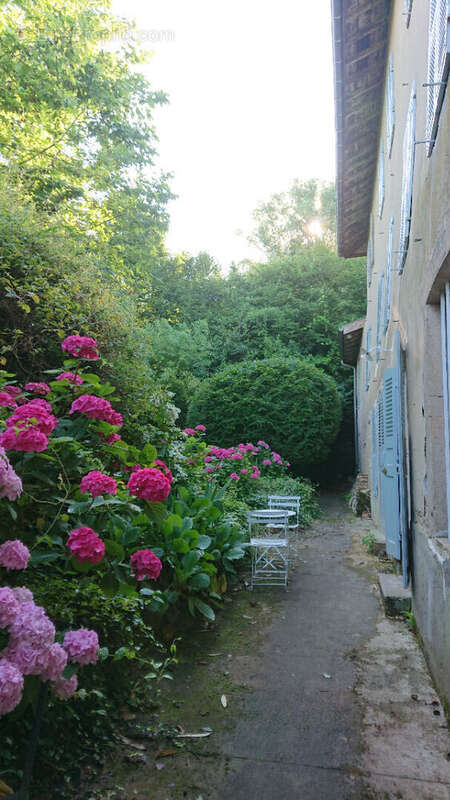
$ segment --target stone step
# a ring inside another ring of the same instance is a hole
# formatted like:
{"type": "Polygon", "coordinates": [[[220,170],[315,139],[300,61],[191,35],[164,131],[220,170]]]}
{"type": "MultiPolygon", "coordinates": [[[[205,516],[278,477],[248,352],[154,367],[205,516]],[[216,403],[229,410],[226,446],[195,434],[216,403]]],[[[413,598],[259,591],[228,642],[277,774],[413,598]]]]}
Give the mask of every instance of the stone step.
{"type": "Polygon", "coordinates": [[[378,573],[378,577],[384,608],[387,616],[400,616],[403,612],[411,610],[411,590],[403,588],[403,577],[399,575],[388,573],[378,573]]]}

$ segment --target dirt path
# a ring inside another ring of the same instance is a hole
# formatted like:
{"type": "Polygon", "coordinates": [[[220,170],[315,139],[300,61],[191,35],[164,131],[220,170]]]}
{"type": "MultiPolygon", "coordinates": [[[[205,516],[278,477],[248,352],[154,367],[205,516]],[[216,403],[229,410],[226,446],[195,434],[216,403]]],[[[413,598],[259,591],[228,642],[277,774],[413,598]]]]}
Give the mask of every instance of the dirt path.
{"type": "Polygon", "coordinates": [[[133,748],[122,746],[95,788],[85,798],[156,800],[315,800],[395,800],[447,800],[450,796],[450,770],[446,722],[415,639],[404,621],[384,619],[376,586],[376,558],[367,555],[360,541],[368,525],[349,514],[341,496],[331,495],[323,499],[324,516],[298,537],[289,591],[262,589],[232,593],[215,627],[200,631],[185,643],[175,681],[166,688],[160,713],[141,721],[147,724],[179,725],[185,733],[210,734],[202,738],[167,740],[160,736],[144,741],[145,751],[138,749],[134,766],[125,760],[133,748]]]}

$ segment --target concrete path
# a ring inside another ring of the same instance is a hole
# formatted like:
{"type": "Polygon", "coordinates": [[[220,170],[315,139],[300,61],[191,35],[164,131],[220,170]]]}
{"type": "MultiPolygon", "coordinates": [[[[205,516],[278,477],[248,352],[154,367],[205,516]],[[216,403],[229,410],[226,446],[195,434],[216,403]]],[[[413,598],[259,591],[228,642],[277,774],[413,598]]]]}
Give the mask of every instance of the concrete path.
{"type": "Polygon", "coordinates": [[[123,751],[110,763],[98,792],[92,786],[88,798],[124,800],[348,800],[450,800],[450,773],[448,732],[442,708],[432,686],[418,642],[404,621],[385,619],[376,583],[377,558],[369,555],[360,540],[372,523],[355,519],[339,494],[323,497],[323,517],[298,537],[288,593],[276,588],[232,592],[217,623],[193,634],[181,646],[179,667],[164,696],[160,711],[151,719],[143,714],[139,722],[181,727],[183,732],[202,733],[205,738],[165,741],[158,737],[148,745],[142,766],[124,767],[123,751]],[[220,701],[225,694],[226,708],[220,701]]]}

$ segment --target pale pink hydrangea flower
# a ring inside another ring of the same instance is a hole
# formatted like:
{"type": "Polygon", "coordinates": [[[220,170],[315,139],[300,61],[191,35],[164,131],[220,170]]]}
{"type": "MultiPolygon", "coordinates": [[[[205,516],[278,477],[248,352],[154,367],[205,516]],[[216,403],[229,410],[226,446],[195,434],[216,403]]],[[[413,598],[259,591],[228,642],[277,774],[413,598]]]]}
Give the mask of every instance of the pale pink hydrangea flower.
{"type": "Polygon", "coordinates": [[[22,484],[21,480],[14,470],[10,463],[5,451],[3,447],[0,446],[0,499],[6,497],[11,501],[15,500],[22,494],[22,484]]]}
{"type": "Polygon", "coordinates": [[[76,630],[67,632],[64,637],[63,646],[67,654],[70,661],[78,663],[83,666],[90,664],[95,664],[98,660],[99,642],[97,633],[92,630],[83,628],[76,630]]]}
{"type": "Polygon", "coordinates": [[[105,544],[95,531],[86,526],[72,530],[67,540],[66,545],[69,549],[71,556],[76,558],[79,562],[97,563],[101,562],[105,554],[105,544]]]}
{"type": "Polygon", "coordinates": [[[52,681],[57,681],[61,676],[67,664],[68,658],[67,652],[65,650],[59,643],[54,643],[49,647],[47,666],[42,673],[41,678],[45,681],[49,680],[52,681]]]}
{"type": "Polygon", "coordinates": [[[248,474],[248,470],[244,468],[240,470],[241,474],[248,474]]]}
{"type": "Polygon", "coordinates": [[[272,462],[270,459],[264,459],[262,463],[266,466],[271,466],[272,462]]]}
{"type": "Polygon", "coordinates": [[[82,494],[89,492],[94,498],[105,494],[117,495],[117,485],[115,479],[97,470],[93,470],[83,477],[80,484],[80,490],[82,494]]]}
{"type": "Polygon", "coordinates": [[[9,628],[10,635],[9,646],[14,647],[19,644],[24,644],[33,646],[40,649],[47,648],[54,642],[55,632],[55,628],[52,622],[46,614],[44,608],[36,605],[33,601],[28,601],[20,604],[18,612],[9,628]]]}
{"type": "Polygon", "coordinates": [[[24,641],[14,642],[10,641],[7,646],[2,652],[2,656],[6,657],[8,661],[16,666],[19,671],[24,675],[39,675],[47,669],[49,660],[49,647],[44,645],[40,646],[39,645],[29,644],[24,641]]]}
{"type": "Polygon", "coordinates": [[[29,602],[33,602],[33,595],[31,591],[26,587],[15,587],[12,589],[14,596],[19,603],[29,602]]]}
{"type": "Polygon", "coordinates": [[[30,553],[27,547],[19,540],[8,540],[1,545],[0,546],[0,565],[9,570],[21,570],[26,568],[30,557],[30,553]]]}
{"type": "Polygon", "coordinates": [[[76,691],[78,686],[78,682],[77,675],[75,674],[69,679],[64,679],[62,676],[52,682],[51,685],[53,691],[59,698],[64,700],[69,699],[74,695],[76,691]]]}
{"type": "Polygon", "coordinates": [[[67,336],[64,340],[61,345],[62,350],[69,353],[75,357],[84,358],[88,360],[98,360],[99,356],[97,343],[93,338],[76,335],[67,336]]]}
{"type": "Polygon", "coordinates": [[[158,468],[143,468],[135,471],[131,475],[127,485],[130,494],[151,502],[161,502],[167,499],[171,489],[171,484],[168,478],[158,468]]]}
{"type": "Polygon", "coordinates": [[[4,658],[0,658],[0,717],[12,711],[20,702],[22,698],[22,694],[24,683],[23,676],[17,668],[4,658]]]}
{"type": "Polygon", "coordinates": [[[147,549],[143,549],[135,552],[130,559],[132,570],[136,577],[139,581],[145,578],[150,578],[155,580],[158,578],[162,568],[162,563],[158,557],[151,551],[147,549]]]}
{"type": "Polygon", "coordinates": [[[240,479],[238,474],[233,472],[234,473],[230,473],[229,478],[234,480],[238,480],[240,479]]]}
{"type": "Polygon", "coordinates": [[[19,610],[19,603],[13,591],[10,587],[3,586],[5,587],[0,587],[0,628],[7,628],[13,621],[19,610]]]}

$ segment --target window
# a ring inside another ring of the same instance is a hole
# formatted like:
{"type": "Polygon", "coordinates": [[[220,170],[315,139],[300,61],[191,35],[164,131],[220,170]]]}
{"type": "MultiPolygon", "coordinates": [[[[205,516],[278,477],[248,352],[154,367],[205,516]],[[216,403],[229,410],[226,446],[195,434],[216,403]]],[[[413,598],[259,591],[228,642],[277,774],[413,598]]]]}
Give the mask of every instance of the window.
{"type": "Polygon", "coordinates": [[[401,205],[399,239],[398,256],[397,268],[400,274],[402,274],[408,249],[411,218],[413,181],[414,171],[415,131],[416,101],[416,82],[414,81],[412,86],[403,141],[403,167],[401,197],[401,205]]]}
{"type": "Polygon", "coordinates": [[[437,133],[440,112],[445,92],[450,63],[450,32],[449,9],[447,0],[430,0],[428,43],[427,107],[426,114],[426,138],[431,140],[428,146],[428,156],[432,152],[437,133]]]}
{"type": "Polygon", "coordinates": [[[378,446],[377,423],[377,415],[376,408],[373,408],[371,416],[371,426],[372,460],[372,493],[375,498],[378,494],[378,446]]]}
{"type": "Polygon", "coordinates": [[[370,375],[371,357],[370,353],[371,341],[371,327],[369,326],[366,332],[366,355],[365,353],[366,363],[365,388],[367,392],[369,388],[370,382],[370,375]]]}
{"type": "Polygon", "coordinates": [[[367,285],[369,288],[371,284],[373,265],[374,267],[374,247],[373,224],[373,215],[370,216],[369,231],[368,241],[367,248],[367,285]]]}
{"type": "Polygon", "coordinates": [[[392,270],[393,243],[394,225],[394,216],[391,216],[389,228],[387,253],[386,268],[386,281],[385,296],[384,319],[384,330],[386,333],[390,318],[391,292],[392,270]]]}
{"type": "Polygon", "coordinates": [[[449,411],[450,401],[450,284],[447,283],[441,297],[441,335],[442,357],[442,374],[444,417],[445,454],[446,474],[447,516],[447,529],[450,538],[450,415],[449,411]]]}
{"type": "Polygon", "coordinates": [[[390,54],[388,63],[386,85],[386,96],[385,100],[386,112],[386,152],[389,159],[391,156],[395,125],[395,103],[394,88],[393,65],[393,61],[392,54],[390,54]]]}
{"type": "Polygon", "coordinates": [[[382,139],[380,146],[378,165],[378,212],[380,219],[382,216],[385,193],[385,180],[384,157],[384,143],[382,139]]]}
{"type": "Polygon", "coordinates": [[[378,286],[377,311],[377,323],[376,346],[376,361],[378,362],[380,354],[381,347],[382,325],[383,298],[384,278],[384,270],[379,279],[378,286]]]}
{"type": "Polygon", "coordinates": [[[404,4],[403,15],[405,17],[406,27],[409,27],[410,20],[411,16],[412,6],[412,0],[404,0],[404,4]]]}

